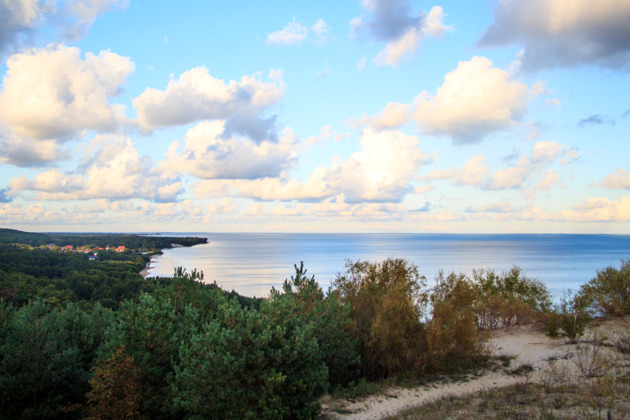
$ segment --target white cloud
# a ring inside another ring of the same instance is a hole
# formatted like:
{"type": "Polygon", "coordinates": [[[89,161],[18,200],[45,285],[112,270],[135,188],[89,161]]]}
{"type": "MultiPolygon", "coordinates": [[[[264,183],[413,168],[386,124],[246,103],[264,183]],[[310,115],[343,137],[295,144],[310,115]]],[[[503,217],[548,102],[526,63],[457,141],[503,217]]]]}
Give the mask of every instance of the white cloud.
{"type": "Polygon", "coordinates": [[[552,187],[552,185],[557,184],[562,186],[563,184],[559,177],[558,173],[550,168],[548,168],[545,172],[543,179],[531,189],[535,190],[550,191],[552,187]]]}
{"type": "Polygon", "coordinates": [[[363,115],[358,118],[350,118],[346,121],[350,126],[360,128],[360,127],[369,126],[376,129],[392,129],[406,124],[411,119],[411,112],[413,108],[413,104],[404,104],[396,102],[390,102],[385,107],[378,115],[372,116],[363,115]]]}
{"type": "Polygon", "coordinates": [[[486,158],[481,155],[473,156],[460,168],[451,167],[446,169],[433,171],[420,178],[426,181],[445,179],[451,181],[453,185],[462,186],[474,186],[488,190],[497,190],[520,189],[528,198],[532,198],[533,191],[549,191],[554,184],[562,186],[562,182],[557,172],[548,167],[561,158],[578,158],[572,154],[572,149],[566,150],[565,146],[554,141],[548,142],[539,142],[535,144],[529,156],[522,155],[514,157],[515,163],[510,167],[497,169],[491,176],[491,170],[486,164],[486,158]],[[531,186],[531,178],[545,170],[542,180],[535,185],[531,186]]]}
{"type": "Polygon", "coordinates": [[[398,67],[401,62],[407,57],[411,56],[418,48],[422,40],[428,35],[436,38],[440,38],[444,32],[452,28],[442,23],[443,11],[440,6],[434,6],[418,27],[411,27],[400,37],[387,43],[386,47],[381,51],[377,55],[374,59],[375,64],[380,66],[387,65],[394,67],[398,67]]]}
{"type": "Polygon", "coordinates": [[[67,0],[58,13],[64,17],[65,22],[60,27],[62,31],[62,35],[72,40],[84,35],[93,24],[96,19],[112,8],[126,8],[129,4],[129,0],[67,0]]]}
{"type": "Polygon", "coordinates": [[[396,67],[406,58],[414,54],[423,39],[428,36],[439,38],[447,31],[453,28],[443,24],[442,20],[444,15],[441,6],[435,6],[428,12],[412,12],[410,0],[364,0],[362,4],[364,10],[368,12],[368,18],[361,16],[355,18],[350,21],[351,31],[351,37],[355,38],[366,32],[377,40],[386,42],[386,46],[374,59],[375,64],[396,67]]]}
{"type": "MultiPolygon", "coordinates": [[[[292,22],[289,22],[285,28],[268,34],[267,39],[267,45],[281,45],[285,46],[292,45],[296,45],[302,43],[308,34],[307,28],[295,21],[295,17],[292,22]]],[[[320,23],[319,29],[323,29],[320,23]]],[[[318,25],[319,21],[315,24],[318,25]]]]}
{"type": "Polygon", "coordinates": [[[383,131],[377,131],[367,128],[363,132],[360,142],[362,150],[352,154],[348,160],[331,168],[326,178],[329,182],[337,183],[344,194],[347,203],[352,203],[369,201],[376,202],[399,202],[408,193],[413,191],[410,182],[414,179],[423,162],[428,162],[432,158],[420,149],[418,139],[414,136],[407,135],[395,130],[383,131]]]}
{"type": "Polygon", "coordinates": [[[471,158],[460,168],[450,168],[443,170],[433,171],[421,178],[421,179],[425,180],[448,179],[452,180],[453,185],[464,186],[478,186],[487,181],[487,177],[491,170],[485,165],[486,159],[483,155],[478,155],[471,158]]]}
{"type": "Polygon", "coordinates": [[[273,83],[264,83],[256,76],[243,76],[239,82],[233,80],[228,83],[211,76],[205,67],[196,67],[181,74],[179,79],[170,81],[165,91],[149,88],[132,101],[137,110],[139,123],[145,129],[149,130],[165,126],[181,125],[206,119],[226,119],[226,134],[236,133],[246,135],[258,141],[275,138],[275,117],[265,117],[265,112],[282,98],[283,90],[282,71],[273,69],[269,72],[273,83]]]}
{"type": "Polygon", "coordinates": [[[85,34],[97,18],[112,8],[126,8],[130,0],[70,0],[62,1],[20,0],[0,0],[0,16],[2,16],[2,25],[0,25],[0,52],[15,50],[21,45],[29,42],[29,38],[36,34],[39,27],[47,23],[59,30],[61,36],[68,39],[75,39],[85,34]]]}
{"type": "Polygon", "coordinates": [[[630,189],[630,171],[625,171],[618,167],[616,173],[611,174],[606,177],[600,185],[602,187],[608,189],[630,189]]]}
{"type": "Polygon", "coordinates": [[[460,62],[457,68],[445,76],[444,83],[433,96],[426,92],[420,93],[416,99],[413,117],[422,131],[428,134],[450,136],[456,144],[477,143],[488,134],[517,124],[524,112],[529,99],[526,85],[512,79],[508,73],[500,69],[492,67],[492,62],[484,57],[473,57],[470,61],[460,62]]]}
{"type": "Polygon", "coordinates": [[[44,4],[37,0],[0,0],[0,16],[2,16],[2,25],[0,25],[0,52],[2,52],[20,41],[20,36],[25,36],[36,27],[46,9],[44,4]]]}
{"type": "Polygon", "coordinates": [[[611,200],[607,198],[589,198],[586,202],[579,204],[573,206],[573,210],[569,211],[563,211],[562,215],[566,220],[580,222],[594,221],[607,222],[612,221],[625,222],[630,221],[630,197],[624,196],[618,201],[611,200]]]}
{"type": "Polygon", "coordinates": [[[13,55],[7,61],[8,70],[4,79],[3,90],[0,94],[0,116],[6,125],[17,135],[43,140],[55,138],[71,137],[81,130],[88,129],[103,131],[114,131],[124,119],[124,107],[109,104],[109,99],[118,94],[127,77],[133,71],[134,66],[130,59],[104,50],[98,56],[88,52],[83,60],[79,48],[50,45],[44,49],[35,49],[13,55]]]}
{"type": "Polygon", "coordinates": [[[529,173],[527,167],[523,166],[514,166],[516,167],[503,168],[496,171],[489,183],[487,187],[489,189],[494,190],[515,189],[523,186],[524,180],[529,173]]]}
{"type": "Polygon", "coordinates": [[[559,156],[564,153],[564,145],[561,144],[555,141],[542,141],[535,144],[534,148],[531,153],[531,161],[536,164],[543,164],[548,163],[554,160],[559,156]]]}
{"type": "Polygon", "coordinates": [[[179,174],[188,173],[200,179],[250,179],[279,176],[296,162],[298,149],[296,145],[297,141],[292,130],[286,129],[277,142],[263,141],[257,144],[242,138],[225,137],[225,123],[221,121],[205,121],[199,123],[188,131],[183,145],[178,142],[172,143],[167,152],[165,160],[160,163],[159,167],[171,174],[179,174]]]}
{"type": "Polygon", "coordinates": [[[44,166],[61,159],[64,155],[56,141],[51,139],[39,140],[35,140],[15,135],[9,132],[3,132],[1,125],[0,127],[0,160],[4,163],[22,167],[29,167],[44,166]]]}
{"type": "Polygon", "coordinates": [[[501,46],[517,43],[523,44],[524,48],[520,56],[522,68],[528,71],[553,67],[568,67],[587,64],[610,68],[627,68],[630,57],[630,2],[626,0],[602,0],[594,2],[589,0],[504,0],[497,3],[494,10],[495,21],[486,31],[480,41],[480,45],[501,46]]]}
{"type": "Polygon", "coordinates": [[[141,198],[156,201],[174,201],[182,191],[182,185],[180,181],[166,177],[162,177],[154,171],[149,160],[140,156],[131,140],[122,136],[98,136],[87,145],[81,176],[71,172],[62,173],[58,168],[42,172],[32,180],[23,175],[10,180],[11,195],[17,195],[24,191],[33,191],[37,200],[83,200],[103,198],[112,199],[122,199],[141,198]]]}
{"type": "Polygon", "coordinates": [[[330,28],[322,18],[319,18],[316,22],[311,28],[314,33],[316,34],[319,39],[318,43],[321,45],[327,42],[328,38],[328,33],[330,30],[330,28]]]}
{"type": "MultiPolygon", "coordinates": [[[[368,202],[400,202],[406,194],[413,192],[412,182],[423,163],[431,161],[432,157],[424,153],[418,146],[418,139],[395,130],[378,131],[368,128],[363,133],[360,141],[361,150],[352,154],[346,161],[333,163],[330,167],[321,166],[316,168],[305,182],[280,178],[270,178],[251,181],[241,181],[230,183],[230,187],[236,190],[239,196],[263,200],[288,200],[317,201],[327,198],[343,196],[344,201],[349,204],[368,202]]],[[[201,194],[225,190],[225,186],[212,185],[203,185],[196,191],[201,194]]]]}

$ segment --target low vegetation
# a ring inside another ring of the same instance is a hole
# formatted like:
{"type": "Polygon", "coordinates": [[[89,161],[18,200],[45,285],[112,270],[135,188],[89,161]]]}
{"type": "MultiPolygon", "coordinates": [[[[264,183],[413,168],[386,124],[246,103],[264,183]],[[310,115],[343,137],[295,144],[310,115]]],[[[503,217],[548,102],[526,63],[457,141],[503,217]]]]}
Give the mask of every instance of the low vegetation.
{"type": "MultiPolygon", "coordinates": [[[[431,376],[461,372],[482,365],[489,357],[487,342],[490,330],[534,323],[552,335],[578,340],[584,321],[596,313],[628,314],[629,262],[623,262],[621,270],[606,268],[592,281],[554,307],[544,284],[524,277],[518,268],[499,274],[489,271],[474,271],[472,278],[462,274],[440,274],[431,288],[414,264],[392,258],[379,262],[349,261],[326,294],[302,265],[295,267],[295,274],[265,299],[246,298],[203,282],[203,273],[178,269],[172,278],[142,280],[138,273],[146,260],[139,251],[112,255],[112,260],[88,261],[80,254],[64,253],[33,247],[40,238],[35,235],[30,244],[0,246],[0,378],[0,400],[5,418],[314,418],[320,412],[320,398],[328,392],[352,397],[379,388],[373,381],[418,381],[431,376]]],[[[630,353],[627,336],[613,344],[630,353]]],[[[536,385],[527,385],[532,392],[555,392],[536,385]]]]}

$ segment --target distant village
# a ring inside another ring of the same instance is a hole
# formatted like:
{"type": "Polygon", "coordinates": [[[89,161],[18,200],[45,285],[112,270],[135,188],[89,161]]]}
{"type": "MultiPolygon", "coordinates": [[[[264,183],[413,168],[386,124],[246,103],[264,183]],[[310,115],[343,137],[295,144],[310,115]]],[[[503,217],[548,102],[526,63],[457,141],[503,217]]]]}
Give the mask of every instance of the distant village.
{"type": "Polygon", "coordinates": [[[90,254],[87,258],[91,261],[95,261],[99,259],[98,256],[98,251],[111,251],[121,253],[126,251],[126,246],[121,246],[113,247],[109,245],[105,247],[98,247],[92,248],[88,246],[75,247],[72,245],[58,246],[53,243],[47,245],[48,248],[52,250],[57,250],[60,252],[72,252],[90,254]]]}

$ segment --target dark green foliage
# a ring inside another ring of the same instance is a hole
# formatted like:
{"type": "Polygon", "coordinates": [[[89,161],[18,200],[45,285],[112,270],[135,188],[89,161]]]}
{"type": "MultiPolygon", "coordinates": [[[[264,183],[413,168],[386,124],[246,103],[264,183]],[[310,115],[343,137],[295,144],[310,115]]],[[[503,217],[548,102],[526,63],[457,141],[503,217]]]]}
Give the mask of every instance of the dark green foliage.
{"type": "Polygon", "coordinates": [[[291,314],[293,308],[284,300],[273,303],[263,303],[260,311],[243,308],[233,299],[219,306],[216,319],[205,324],[202,333],[194,336],[189,342],[182,342],[179,353],[180,364],[173,387],[175,404],[190,417],[203,418],[268,418],[272,419],[291,418],[313,418],[320,410],[316,399],[325,392],[327,383],[327,369],[321,358],[321,354],[316,340],[309,325],[304,325],[291,314]]]}
{"type": "Polygon", "coordinates": [[[356,379],[359,359],[356,349],[356,340],[351,336],[352,324],[350,317],[350,306],[341,302],[338,293],[333,292],[325,296],[321,288],[315,280],[314,276],[306,276],[307,271],[301,261],[300,267],[294,266],[297,274],[284,282],[282,293],[272,290],[269,300],[272,305],[279,300],[286,300],[292,308],[292,317],[301,319],[303,323],[311,325],[329,372],[329,382],[331,390],[348,385],[348,383],[356,379]]]}
{"type": "Polygon", "coordinates": [[[74,307],[70,309],[77,317],[74,328],[68,324],[70,319],[66,311],[53,310],[40,300],[37,300],[10,315],[5,327],[3,343],[0,347],[0,404],[2,405],[4,418],[58,418],[65,417],[64,408],[81,402],[87,387],[90,358],[94,353],[94,342],[99,331],[94,331],[90,322],[90,317],[78,312],[74,307]]]}
{"type": "Polygon", "coordinates": [[[191,246],[208,242],[206,238],[184,237],[171,237],[136,235],[106,234],[87,234],[79,233],[75,234],[69,233],[54,233],[49,234],[24,232],[11,229],[0,228],[0,244],[13,244],[17,243],[30,245],[36,247],[53,243],[60,246],[71,245],[75,247],[86,246],[97,246],[101,247],[112,246],[124,246],[129,249],[150,251],[154,251],[167,248],[171,248],[173,244],[184,246],[191,246]]]}
{"type": "Polygon", "coordinates": [[[630,314],[630,260],[622,260],[620,270],[610,266],[598,272],[597,276],[582,286],[578,294],[596,313],[603,315],[621,316],[630,314]]]}
{"type": "Polygon", "coordinates": [[[178,417],[172,409],[169,384],[174,375],[174,367],[178,362],[178,350],[182,341],[189,341],[196,332],[199,324],[199,314],[194,308],[186,307],[183,311],[177,312],[171,296],[153,296],[143,293],[137,302],[126,301],[121,307],[116,328],[111,331],[107,347],[112,351],[106,357],[110,357],[114,350],[123,346],[139,368],[144,379],[142,384],[140,413],[152,419],[178,417]]]}
{"type": "Polygon", "coordinates": [[[88,256],[83,253],[63,253],[45,248],[32,248],[0,244],[0,298],[20,306],[35,298],[40,298],[59,304],[80,301],[100,302],[104,305],[116,309],[121,301],[131,298],[135,298],[143,291],[150,291],[152,285],[144,280],[139,273],[144,267],[149,258],[147,255],[121,254],[113,252],[101,252],[101,261],[88,261],[88,256]]]}

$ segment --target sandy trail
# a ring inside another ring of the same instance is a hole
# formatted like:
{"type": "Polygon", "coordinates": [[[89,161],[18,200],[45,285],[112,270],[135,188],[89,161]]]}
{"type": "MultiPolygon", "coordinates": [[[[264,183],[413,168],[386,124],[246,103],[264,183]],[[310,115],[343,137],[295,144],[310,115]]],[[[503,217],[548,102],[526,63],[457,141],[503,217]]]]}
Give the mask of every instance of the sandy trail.
{"type": "MultiPolygon", "coordinates": [[[[487,372],[479,376],[472,375],[467,382],[451,383],[440,383],[408,389],[394,387],[383,394],[356,401],[337,401],[323,407],[323,414],[329,418],[342,419],[379,419],[395,414],[404,409],[422,404],[446,396],[460,396],[484,390],[515,384],[526,380],[525,376],[511,375],[506,370],[512,370],[522,365],[530,365],[535,369],[527,380],[532,381],[540,380],[544,367],[554,360],[558,360],[569,368],[573,365],[565,360],[576,351],[576,345],[567,344],[560,340],[551,340],[542,333],[525,326],[505,331],[497,331],[488,343],[494,355],[499,356],[503,355],[516,356],[508,368],[487,372]]],[[[589,340],[596,334],[614,334],[622,321],[614,321],[588,331],[583,339],[589,340]]]]}

